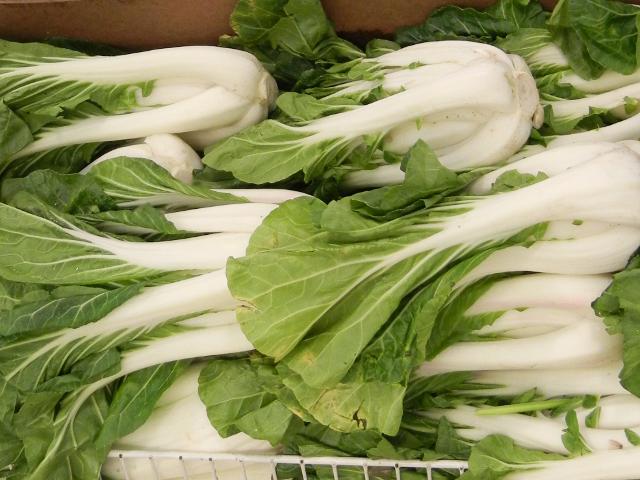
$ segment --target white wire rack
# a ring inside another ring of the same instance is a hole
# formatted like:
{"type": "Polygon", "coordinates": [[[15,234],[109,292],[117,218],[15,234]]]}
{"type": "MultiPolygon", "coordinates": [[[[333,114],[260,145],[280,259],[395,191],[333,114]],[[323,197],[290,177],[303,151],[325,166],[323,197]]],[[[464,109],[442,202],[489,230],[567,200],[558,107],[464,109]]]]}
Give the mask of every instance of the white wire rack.
{"type": "Polygon", "coordinates": [[[369,480],[383,471],[389,480],[402,480],[403,472],[410,471],[426,480],[433,480],[435,472],[461,474],[468,468],[466,462],[450,460],[428,461],[375,460],[353,457],[306,457],[287,455],[244,455],[220,453],[194,452],[190,453],[117,450],[110,452],[108,461],[111,465],[105,477],[129,480],[167,480],[172,479],[199,480],[282,480],[290,475],[278,473],[279,467],[288,467],[290,473],[294,471],[300,479],[307,480],[310,475],[308,468],[317,472],[319,468],[324,470],[323,478],[331,477],[335,480],[340,480],[340,468],[348,468],[351,473],[358,472],[363,480],[369,480]]]}

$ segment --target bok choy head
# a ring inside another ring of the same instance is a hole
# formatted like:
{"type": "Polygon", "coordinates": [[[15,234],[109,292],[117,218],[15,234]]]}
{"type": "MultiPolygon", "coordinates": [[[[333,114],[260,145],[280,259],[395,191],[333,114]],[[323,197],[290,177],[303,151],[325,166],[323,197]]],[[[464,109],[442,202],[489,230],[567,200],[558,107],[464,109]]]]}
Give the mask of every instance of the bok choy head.
{"type": "Polygon", "coordinates": [[[0,160],[0,168],[13,176],[19,176],[38,168],[56,168],[62,171],[76,171],[90,161],[100,144],[138,138],[161,133],[184,134],[193,147],[200,149],[220,136],[222,130],[229,134],[265,117],[276,93],[275,82],[252,55],[235,50],[216,47],[181,47],[108,57],[91,57],[72,51],[40,44],[22,44],[3,41],[0,45],[3,60],[0,64],[0,95],[2,99],[3,147],[0,160]]]}

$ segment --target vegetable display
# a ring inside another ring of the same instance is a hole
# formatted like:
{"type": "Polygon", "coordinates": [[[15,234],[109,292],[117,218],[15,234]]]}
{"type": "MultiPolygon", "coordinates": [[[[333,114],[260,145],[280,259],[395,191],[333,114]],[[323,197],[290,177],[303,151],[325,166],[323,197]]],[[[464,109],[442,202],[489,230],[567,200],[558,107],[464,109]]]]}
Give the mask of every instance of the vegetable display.
{"type": "MultiPolygon", "coordinates": [[[[398,30],[394,40],[373,39],[363,48],[339,37],[318,0],[239,0],[230,20],[235,35],[221,37],[219,46],[189,46],[113,55],[94,55],[45,43],[0,42],[0,479],[60,479],[211,478],[213,462],[186,467],[167,458],[122,460],[108,454],[113,450],[217,453],[469,462],[465,472],[445,468],[428,474],[436,480],[632,480],[640,477],[640,142],[639,8],[611,0],[561,0],[550,13],[535,1],[502,0],[484,10],[447,5],[433,12],[423,23],[398,30]]],[[[220,462],[213,473],[218,480],[323,480],[331,478],[398,480],[399,469],[311,466],[220,462]]],[[[425,478],[418,468],[402,471],[401,478],[425,478]]]]}

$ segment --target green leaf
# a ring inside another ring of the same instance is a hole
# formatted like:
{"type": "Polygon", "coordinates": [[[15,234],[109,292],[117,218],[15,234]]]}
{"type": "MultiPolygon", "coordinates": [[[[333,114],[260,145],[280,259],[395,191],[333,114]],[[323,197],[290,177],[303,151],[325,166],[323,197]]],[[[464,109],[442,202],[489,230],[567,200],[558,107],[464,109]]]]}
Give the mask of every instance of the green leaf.
{"type": "Polygon", "coordinates": [[[543,172],[539,172],[535,175],[527,173],[521,173],[516,170],[509,170],[500,175],[493,184],[489,194],[492,194],[506,192],[515,190],[543,181],[549,177],[543,172]]]}
{"type": "Polygon", "coordinates": [[[640,446],[640,435],[639,435],[632,430],[628,429],[625,429],[625,435],[629,442],[634,446],[640,446]]]}
{"type": "Polygon", "coordinates": [[[598,428],[601,412],[601,407],[596,407],[596,408],[592,410],[593,411],[589,413],[585,419],[585,423],[586,427],[591,428],[598,428]]]}
{"type": "Polygon", "coordinates": [[[0,193],[3,202],[11,204],[14,197],[21,192],[28,192],[40,199],[60,212],[76,214],[88,214],[115,207],[112,199],[103,192],[100,186],[92,177],[78,174],[62,174],[49,170],[36,170],[24,178],[8,178],[2,184],[0,193]]]}
{"type": "Polygon", "coordinates": [[[305,142],[311,133],[298,130],[273,120],[266,120],[235,135],[216,143],[202,159],[205,164],[217,170],[229,171],[238,179],[248,183],[259,184],[272,183],[285,180],[300,172],[304,172],[305,180],[309,181],[338,165],[354,147],[353,142],[343,138],[332,138],[315,142],[305,142]]]}
{"type": "Polygon", "coordinates": [[[640,290],[640,255],[635,255],[625,270],[615,275],[613,281],[606,291],[594,302],[593,307],[596,313],[601,316],[610,334],[623,333],[623,368],[620,374],[621,385],[636,396],[640,396],[640,302],[637,295],[640,290]]]}
{"type": "Polygon", "coordinates": [[[164,391],[168,388],[187,367],[188,362],[181,361],[162,364],[136,372],[127,376],[117,390],[110,404],[102,425],[94,440],[96,448],[101,458],[105,458],[113,443],[118,439],[134,431],[142,425],[151,414],[156,403],[164,391]]]}
{"type": "Polygon", "coordinates": [[[128,232],[135,234],[159,233],[163,234],[174,235],[185,233],[177,229],[165,216],[163,212],[148,205],[143,205],[131,210],[113,210],[78,216],[82,220],[96,225],[103,231],[128,232]]]}
{"type": "Polygon", "coordinates": [[[10,164],[4,173],[4,178],[19,178],[30,174],[39,170],[52,170],[61,173],[76,173],[93,160],[103,148],[105,144],[99,143],[86,143],[78,145],[72,145],[44,151],[21,157],[10,164]]]}
{"type": "Polygon", "coordinates": [[[131,264],[108,252],[70,235],[64,228],[50,221],[4,204],[0,204],[0,274],[6,279],[24,282],[52,284],[103,284],[108,282],[150,277],[161,272],[131,264]]]}
{"type": "Polygon", "coordinates": [[[393,52],[400,49],[402,47],[397,43],[389,40],[383,39],[373,39],[368,42],[366,46],[366,56],[370,58],[374,58],[385,54],[393,52]]]}
{"type": "Polygon", "coordinates": [[[456,430],[444,416],[438,421],[437,440],[434,448],[436,452],[441,453],[453,458],[466,460],[468,458],[471,451],[471,447],[469,443],[461,438],[457,433],[456,430]]]}
{"type": "Polygon", "coordinates": [[[351,195],[351,208],[362,215],[380,220],[390,220],[436,203],[446,195],[452,194],[462,189],[481,174],[480,170],[473,172],[458,174],[448,169],[440,164],[434,152],[420,139],[405,155],[402,162],[405,178],[402,184],[379,188],[351,195]]]}
{"type": "Polygon", "coordinates": [[[531,469],[540,468],[544,462],[559,460],[564,460],[564,456],[518,447],[510,438],[499,435],[490,435],[479,442],[473,447],[469,460],[469,468],[473,478],[485,480],[499,480],[513,472],[519,472],[531,469]]]}
{"type": "Polygon", "coordinates": [[[347,97],[330,98],[321,100],[306,94],[290,92],[285,92],[278,97],[277,102],[277,106],[287,123],[300,123],[324,116],[348,110],[359,103],[347,97]]]}
{"type": "Polygon", "coordinates": [[[9,336],[13,335],[43,333],[64,328],[74,328],[97,321],[114,309],[138,293],[141,289],[141,284],[136,284],[111,290],[97,289],[90,293],[59,297],[54,295],[38,301],[28,302],[23,302],[9,311],[3,313],[3,318],[0,324],[0,336],[9,336]]]}
{"type": "Polygon", "coordinates": [[[21,150],[34,140],[28,125],[8,106],[6,105],[4,101],[0,100],[0,172],[6,169],[11,160],[12,156],[21,150]]]}
{"type": "Polygon", "coordinates": [[[591,60],[605,69],[609,69],[624,74],[631,74],[637,67],[637,51],[638,34],[637,21],[639,13],[637,7],[620,2],[613,2],[606,0],[565,0],[557,6],[551,19],[551,24],[564,30],[571,29],[573,38],[577,38],[591,60]],[[563,15],[557,16],[556,10],[561,10],[563,15]]]}
{"type": "Polygon", "coordinates": [[[226,360],[222,359],[210,361],[200,374],[199,383],[199,392],[200,398],[206,407],[209,420],[220,435],[226,437],[242,431],[257,439],[264,439],[275,445],[280,443],[289,429],[296,423],[294,414],[280,399],[280,395],[287,395],[281,382],[272,366],[256,356],[253,360],[249,359],[226,360]]]}
{"type": "Polygon", "coordinates": [[[421,25],[399,29],[396,35],[396,41],[401,45],[405,46],[429,41],[453,39],[475,40],[490,42],[516,31],[521,28],[535,28],[544,26],[548,15],[537,1],[499,0],[496,4],[483,11],[472,8],[466,8],[450,5],[436,9],[421,25]]]}
{"type": "Polygon", "coordinates": [[[275,77],[281,87],[286,90],[300,90],[313,84],[316,78],[323,73],[325,65],[360,57],[364,55],[356,46],[337,36],[319,1],[315,0],[239,0],[231,16],[231,25],[236,35],[235,37],[222,36],[219,41],[222,46],[242,49],[253,53],[275,77]]]}
{"type": "Polygon", "coordinates": [[[591,452],[584,439],[581,433],[578,419],[575,410],[571,410],[565,415],[565,420],[567,427],[562,436],[562,443],[572,456],[577,456],[587,454],[591,452]]]}
{"type": "MultiPolygon", "coordinates": [[[[49,293],[46,289],[39,285],[33,284],[27,284],[20,282],[14,282],[0,278],[0,311],[9,310],[24,304],[32,302],[36,302],[49,297],[49,293]]],[[[3,315],[7,312],[2,312],[3,315]]]]}
{"type": "MultiPolygon", "coordinates": [[[[500,311],[469,315],[465,313],[468,309],[492,287],[495,282],[501,278],[500,276],[490,276],[479,280],[461,291],[453,291],[445,306],[439,311],[426,347],[426,359],[433,359],[446,348],[464,339],[468,334],[485,326],[493,324],[504,312],[500,311]]],[[[479,264],[493,252],[482,252],[479,257],[458,265],[456,269],[470,270],[479,264]]]]}
{"type": "Polygon", "coordinates": [[[132,204],[133,206],[146,203],[171,206],[176,205],[200,207],[234,203],[245,203],[246,199],[231,194],[214,191],[207,187],[199,184],[189,185],[173,177],[169,172],[152,161],[147,159],[124,157],[117,157],[97,164],[90,169],[87,176],[96,180],[103,189],[113,200],[122,205],[132,204]]]}

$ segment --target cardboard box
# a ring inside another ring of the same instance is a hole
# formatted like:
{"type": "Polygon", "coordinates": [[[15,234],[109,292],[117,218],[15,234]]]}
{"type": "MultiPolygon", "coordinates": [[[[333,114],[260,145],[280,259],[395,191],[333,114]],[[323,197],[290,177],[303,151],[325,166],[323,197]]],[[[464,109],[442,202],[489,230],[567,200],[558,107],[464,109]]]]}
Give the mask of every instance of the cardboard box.
{"type": "MultiPolygon", "coordinates": [[[[129,49],[146,49],[158,47],[194,44],[215,44],[220,34],[229,33],[229,16],[237,0],[0,0],[0,38],[19,40],[35,40],[47,37],[68,37],[106,43],[129,49]]],[[[485,6],[491,4],[492,0],[380,0],[324,0],[325,9],[336,25],[336,29],[350,39],[359,39],[390,35],[396,28],[421,22],[431,10],[450,2],[466,6],[485,6]]],[[[554,0],[542,0],[545,5],[552,6],[554,0]]]]}

